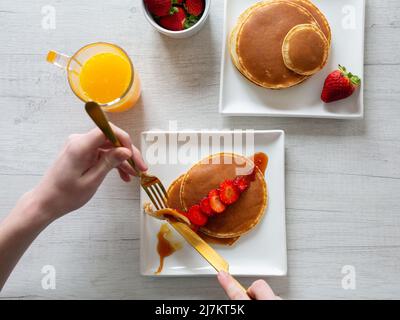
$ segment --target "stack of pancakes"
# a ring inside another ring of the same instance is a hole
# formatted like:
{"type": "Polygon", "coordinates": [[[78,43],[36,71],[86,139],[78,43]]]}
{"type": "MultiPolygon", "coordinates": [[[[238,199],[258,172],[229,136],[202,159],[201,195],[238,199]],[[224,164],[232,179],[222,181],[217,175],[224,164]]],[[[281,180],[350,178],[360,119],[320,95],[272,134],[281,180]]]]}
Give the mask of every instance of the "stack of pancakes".
{"type": "Polygon", "coordinates": [[[331,42],[331,31],[327,19],[315,5],[308,0],[269,0],[259,2],[246,10],[239,18],[236,26],[232,31],[229,42],[232,61],[239,71],[250,81],[262,87],[272,89],[284,89],[299,84],[322,69],[328,60],[331,42]]]}
{"type": "MultiPolygon", "coordinates": [[[[228,153],[221,153],[206,158],[195,165],[185,174],[181,176],[171,184],[168,190],[168,203],[169,207],[177,210],[186,211],[193,205],[198,204],[210,191],[219,187],[220,183],[228,179],[233,179],[241,173],[240,169],[254,168],[254,162],[250,159],[239,155],[228,153]]],[[[250,185],[248,189],[242,194],[237,202],[227,208],[223,213],[210,218],[205,226],[199,229],[201,235],[207,241],[221,244],[230,245],[234,243],[240,236],[248,232],[256,226],[263,216],[267,205],[267,188],[263,173],[256,167],[255,179],[250,185]]]]}

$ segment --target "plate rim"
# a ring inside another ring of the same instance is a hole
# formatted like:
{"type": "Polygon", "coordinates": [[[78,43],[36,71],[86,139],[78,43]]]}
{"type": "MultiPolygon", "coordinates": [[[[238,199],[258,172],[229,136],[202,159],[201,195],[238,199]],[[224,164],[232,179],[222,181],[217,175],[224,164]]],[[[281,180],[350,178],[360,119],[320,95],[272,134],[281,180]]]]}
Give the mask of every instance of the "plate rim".
{"type": "Polygon", "coordinates": [[[354,0],[362,2],[362,19],[361,23],[362,35],[361,40],[362,44],[361,57],[363,62],[362,67],[362,83],[360,89],[360,110],[358,113],[350,114],[326,114],[302,113],[302,114],[287,112],[282,112],[272,113],[267,111],[263,113],[255,112],[254,113],[230,112],[225,111],[223,105],[223,94],[225,85],[224,80],[224,75],[225,69],[228,37],[227,22],[228,17],[227,15],[228,1],[239,1],[237,0],[224,0],[223,31],[222,37],[223,41],[220,62],[220,84],[218,108],[218,113],[225,117],[267,117],[276,118],[280,117],[285,118],[299,118],[345,120],[362,120],[365,116],[364,96],[365,72],[365,24],[366,0],[354,0]]]}
{"type": "MultiPolygon", "coordinates": [[[[283,225],[282,245],[284,249],[283,252],[282,267],[280,271],[273,274],[258,272],[239,273],[233,275],[236,277],[285,277],[288,273],[288,258],[287,237],[286,214],[286,190],[285,163],[286,159],[285,154],[285,150],[286,134],[284,130],[278,129],[272,130],[253,130],[255,134],[277,134],[276,141],[283,140],[281,141],[282,147],[279,146],[278,152],[281,152],[282,160],[282,186],[280,191],[282,194],[282,212],[281,217],[283,225]]],[[[215,272],[195,274],[190,273],[172,274],[160,274],[156,275],[153,273],[149,273],[145,270],[144,261],[144,249],[143,247],[144,243],[143,239],[144,231],[144,215],[141,209],[142,203],[141,203],[143,191],[140,189],[139,197],[140,209],[140,227],[139,266],[141,276],[152,278],[186,278],[211,277],[215,277],[215,272]]],[[[175,134],[178,133],[204,133],[208,134],[221,133],[229,133],[234,134],[235,130],[150,130],[141,132],[140,137],[140,149],[142,153],[144,141],[143,137],[148,134],[159,133],[175,134]]]]}

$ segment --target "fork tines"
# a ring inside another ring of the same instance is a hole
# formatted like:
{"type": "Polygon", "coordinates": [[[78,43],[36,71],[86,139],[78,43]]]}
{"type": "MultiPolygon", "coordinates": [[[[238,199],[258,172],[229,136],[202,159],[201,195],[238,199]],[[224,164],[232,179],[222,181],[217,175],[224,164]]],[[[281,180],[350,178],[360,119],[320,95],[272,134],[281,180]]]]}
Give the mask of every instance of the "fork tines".
{"type": "Polygon", "coordinates": [[[168,207],[167,202],[168,195],[164,187],[160,181],[159,179],[154,177],[155,178],[148,181],[142,181],[141,185],[153,204],[156,208],[158,210],[160,210],[168,207]]]}

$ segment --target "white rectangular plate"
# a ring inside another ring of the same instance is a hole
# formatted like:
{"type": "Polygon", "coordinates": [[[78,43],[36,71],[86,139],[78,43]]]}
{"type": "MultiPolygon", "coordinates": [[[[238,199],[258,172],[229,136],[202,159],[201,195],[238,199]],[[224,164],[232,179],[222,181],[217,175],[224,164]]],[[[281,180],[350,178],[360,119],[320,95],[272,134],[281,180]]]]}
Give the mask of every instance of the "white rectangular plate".
{"type": "MultiPolygon", "coordinates": [[[[204,156],[220,152],[234,152],[250,156],[245,150],[252,153],[257,152],[263,152],[268,155],[269,161],[266,176],[269,192],[269,201],[266,213],[261,222],[252,231],[240,238],[233,247],[213,246],[230,264],[230,270],[233,275],[252,276],[281,276],[287,274],[286,230],[285,223],[284,142],[284,131],[254,131],[254,150],[246,150],[246,134],[229,131],[218,131],[208,132],[201,132],[144,132],[142,136],[141,151],[150,168],[151,173],[159,177],[163,183],[167,187],[177,178],[202,158],[201,148],[197,142],[201,134],[208,135],[213,139],[222,135],[228,140],[239,136],[243,139],[239,145],[241,152],[235,147],[225,145],[224,149],[213,144],[211,152],[207,152],[204,156]],[[165,150],[160,150],[161,154],[169,154],[170,161],[158,161],[164,163],[155,163],[153,155],[155,149],[153,140],[156,135],[159,146],[165,145],[165,150]],[[187,150],[188,146],[193,146],[193,150],[198,150],[199,155],[195,155],[185,163],[176,163],[175,158],[176,154],[187,150]],[[193,138],[189,140],[185,139],[189,135],[193,138]],[[177,143],[177,149],[174,141],[185,141],[177,143]]],[[[179,234],[174,231],[174,237],[183,243],[183,248],[166,258],[163,271],[159,276],[188,276],[215,275],[215,271],[179,234]]],[[[141,244],[140,248],[141,270],[142,275],[153,276],[159,265],[159,257],[157,253],[157,235],[162,222],[142,213],[141,218],[141,244]]],[[[142,189],[140,194],[142,207],[145,202],[150,202],[147,196],[142,189]]],[[[249,141],[248,145],[253,145],[253,141],[249,141]]]]}
{"type": "Polygon", "coordinates": [[[327,17],[332,30],[332,46],[329,61],[323,70],[303,83],[294,87],[282,90],[271,90],[260,87],[252,83],[242,76],[232,63],[229,51],[228,40],[230,32],[235,25],[238,18],[243,11],[258,1],[254,0],[225,0],[224,44],[222,54],[219,113],[230,116],[265,116],[351,119],[362,118],[364,113],[363,100],[364,80],[360,89],[350,98],[329,104],[325,104],[321,101],[320,96],[325,78],[332,71],[340,64],[346,67],[353,73],[363,78],[364,60],[364,36],[365,0],[317,0],[313,1],[327,17]]]}

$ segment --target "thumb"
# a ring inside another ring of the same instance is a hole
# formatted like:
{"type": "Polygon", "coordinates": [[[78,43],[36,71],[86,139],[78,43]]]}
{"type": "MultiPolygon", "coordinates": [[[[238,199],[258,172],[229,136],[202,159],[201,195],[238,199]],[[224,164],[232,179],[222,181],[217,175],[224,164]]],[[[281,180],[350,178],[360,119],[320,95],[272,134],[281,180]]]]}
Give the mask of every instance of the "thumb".
{"type": "Polygon", "coordinates": [[[118,167],[125,161],[132,157],[132,153],[129,149],[121,147],[122,148],[115,148],[111,149],[103,154],[97,163],[86,174],[88,179],[92,181],[96,181],[97,183],[101,183],[104,179],[107,174],[113,169],[118,167]]]}
{"type": "Polygon", "coordinates": [[[220,271],[217,277],[220,284],[225,291],[230,300],[250,300],[249,296],[246,293],[234,278],[229,274],[223,271],[220,271]]]}

